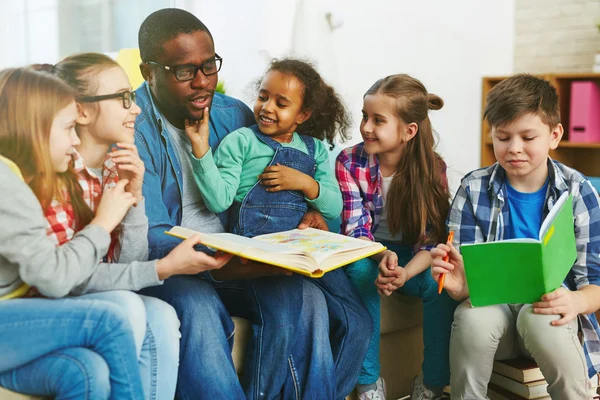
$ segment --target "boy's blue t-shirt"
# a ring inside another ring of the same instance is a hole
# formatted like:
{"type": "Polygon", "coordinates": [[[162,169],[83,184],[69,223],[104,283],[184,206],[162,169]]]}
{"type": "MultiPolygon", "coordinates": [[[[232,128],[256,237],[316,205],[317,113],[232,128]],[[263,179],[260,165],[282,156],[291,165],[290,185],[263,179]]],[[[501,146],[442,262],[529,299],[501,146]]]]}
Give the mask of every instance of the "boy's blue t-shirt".
{"type": "Polygon", "coordinates": [[[545,184],[538,191],[531,193],[526,193],[520,192],[513,188],[508,182],[506,183],[507,191],[507,201],[509,209],[509,226],[507,239],[522,238],[528,238],[539,239],[539,232],[542,222],[542,215],[548,187],[548,179],[545,184]]]}

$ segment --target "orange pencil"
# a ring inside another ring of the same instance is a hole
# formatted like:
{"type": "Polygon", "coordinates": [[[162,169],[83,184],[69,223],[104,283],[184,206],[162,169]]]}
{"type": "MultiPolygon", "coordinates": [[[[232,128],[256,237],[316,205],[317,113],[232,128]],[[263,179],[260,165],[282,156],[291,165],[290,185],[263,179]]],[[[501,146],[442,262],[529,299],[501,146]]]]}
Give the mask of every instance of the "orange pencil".
{"type": "MultiPolygon", "coordinates": [[[[444,286],[445,278],[446,274],[442,273],[440,276],[438,283],[438,294],[441,294],[442,291],[444,286]]],[[[453,241],[454,235],[454,231],[450,231],[447,240],[447,244],[450,243],[450,245],[453,241]]],[[[444,256],[444,261],[447,262],[449,261],[449,255],[444,256]]]]}

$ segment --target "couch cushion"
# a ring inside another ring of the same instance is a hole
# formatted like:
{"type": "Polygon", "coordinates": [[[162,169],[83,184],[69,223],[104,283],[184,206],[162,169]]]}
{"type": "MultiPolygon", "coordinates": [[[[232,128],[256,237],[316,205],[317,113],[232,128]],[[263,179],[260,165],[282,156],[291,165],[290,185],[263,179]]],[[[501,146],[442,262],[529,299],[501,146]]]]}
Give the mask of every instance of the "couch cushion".
{"type": "Polygon", "coordinates": [[[41,398],[27,395],[19,394],[12,392],[9,391],[1,387],[0,388],[0,400],[41,400],[41,398]]]}
{"type": "Polygon", "coordinates": [[[249,339],[251,335],[251,325],[248,320],[238,317],[233,317],[232,319],[235,325],[234,346],[232,353],[232,356],[236,371],[240,375],[242,370],[245,358],[246,343],[249,339]]]}
{"type": "Polygon", "coordinates": [[[402,295],[404,294],[395,293],[388,297],[381,295],[381,335],[392,332],[416,327],[422,325],[423,318],[422,303],[421,299],[417,297],[402,295]]]}

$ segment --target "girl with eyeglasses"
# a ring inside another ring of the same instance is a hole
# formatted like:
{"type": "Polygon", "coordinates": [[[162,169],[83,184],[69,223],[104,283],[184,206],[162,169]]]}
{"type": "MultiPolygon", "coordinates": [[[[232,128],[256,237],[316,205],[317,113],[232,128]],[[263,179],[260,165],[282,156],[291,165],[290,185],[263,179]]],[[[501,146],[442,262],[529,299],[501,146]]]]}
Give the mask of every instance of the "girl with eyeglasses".
{"type": "MultiPolygon", "coordinates": [[[[91,216],[69,243],[58,247],[47,236],[48,225],[43,213],[53,199],[62,199],[63,193],[72,190],[68,176],[72,147],[79,142],[74,130],[77,108],[73,90],[57,78],[26,68],[0,70],[0,218],[0,356],[0,386],[16,392],[66,399],[82,398],[93,399],[139,399],[144,397],[132,328],[124,309],[93,294],[74,298],[65,296],[76,286],[94,279],[100,257],[107,251],[110,240],[109,233],[119,222],[136,199],[124,190],[126,179],[104,196],[95,216],[91,216]]],[[[122,303],[135,301],[136,294],[120,291],[117,295],[122,303]]]]}
{"type": "Polygon", "coordinates": [[[136,295],[141,307],[131,302],[122,302],[114,290],[136,290],[160,284],[171,275],[193,274],[220,267],[226,263],[231,256],[218,255],[214,258],[194,250],[194,245],[199,243],[198,237],[182,243],[161,260],[147,261],[148,253],[147,229],[148,225],[142,193],[144,166],[133,143],[135,118],[140,112],[125,72],[113,59],[99,53],[84,53],[67,57],[56,65],[42,68],[59,77],[76,91],[77,117],[74,126],[78,139],[74,146],[69,172],[72,190],[60,199],[55,198],[45,212],[49,227],[48,234],[60,246],[73,238],[73,234],[84,227],[97,211],[104,192],[126,179],[125,190],[135,198],[135,204],[129,210],[117,228],[112,231],[110,246],[94,276],[70,292],[77,295],[90,292],[107,291],[94,294],[106,301],[113,301],[125,309],[133,326],[137,353],[146,398],[172,399],[175,394],[179,356],[179,321],[173,308],[161,300],[151,297],[136,295]]]}

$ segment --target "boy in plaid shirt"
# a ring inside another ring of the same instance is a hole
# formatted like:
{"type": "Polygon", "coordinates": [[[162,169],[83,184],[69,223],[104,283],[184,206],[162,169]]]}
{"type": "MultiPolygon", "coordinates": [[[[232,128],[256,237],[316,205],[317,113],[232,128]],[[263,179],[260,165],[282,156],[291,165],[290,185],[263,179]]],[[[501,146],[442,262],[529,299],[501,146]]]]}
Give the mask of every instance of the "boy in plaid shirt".
{"type": "Polygon", "coordinates": [[[600,214],[598,194],[581,173],[549,158],[549,151],[557,148],[564,130],[560,122],[558,97],[555,90],[547,81],[528,75],[516,75],[495,86],[488,96],[484,116],[491,128],[495,156],[498,162],[487,168],[476,170],[464,177],[454,199],[448,219],[448,229],[455,232],[454,243],[450,246],[443,244],[432,250],[432,274],[437,281],[442,273],[446,273],[445,288],[451,297],[464,302],[455,311],[450,348],[452,399],[485,399],[494,359],[505,359],[523,356],[535,359],[548,383],[548,393],[555,399],[587,399],[591,398],[589,378],[600,371],[600,330],[594,312],[600,308],[600,214]],[[536,238],[542,222],[560,195],[567,191],[573,196],[574,220],[577,249],[577,258],[562,287],[545,295],[535,304],[510,304],[473,308],[470,304],[462,257],[456,247],[461,244],[493,241],[514,238],[536,238]],[[442,261],[448,253],[451,259],[447,262],[442,261]]]}

